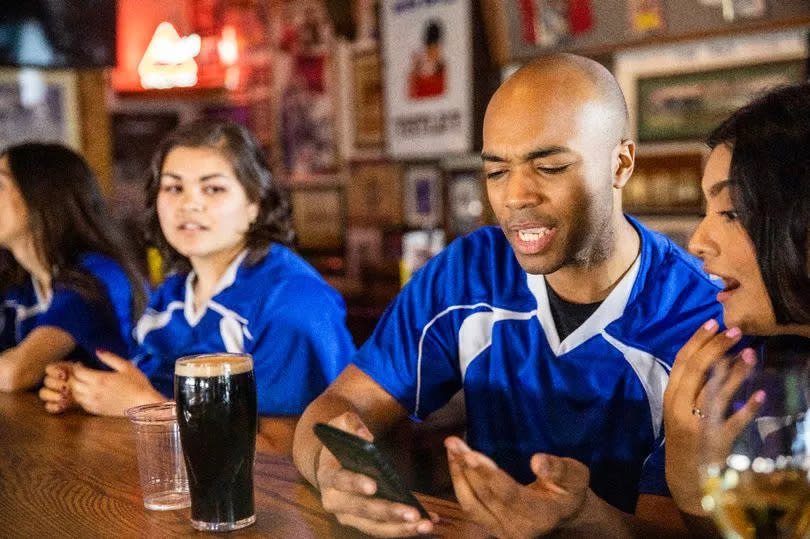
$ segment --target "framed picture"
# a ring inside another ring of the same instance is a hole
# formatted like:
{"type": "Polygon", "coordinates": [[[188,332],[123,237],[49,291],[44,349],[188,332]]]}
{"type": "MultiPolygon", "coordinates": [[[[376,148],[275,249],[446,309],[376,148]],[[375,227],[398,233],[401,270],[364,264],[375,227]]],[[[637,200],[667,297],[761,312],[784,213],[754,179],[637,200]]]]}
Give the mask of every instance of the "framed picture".
{"type": "Polygon", "coordinates": [[[363,272],[368,268],[380,264],[383,258],[383,233],[381,229],[374,227],[349,227],[346,232],[346,277],[355,280],[362,280],[363,272]]]}
{"type": "Polygon", "coordinates": [[[412,166],[405,171],[403,179],[403,192],[405,225],[422,228],[431,228],[439,226],[443,218],[441,175],[440,168],[433,166],[412,166]]]}
{"type": "Polygon", "coordinates": [[[447,174],[447,227],[448,235],[452,238],[469,233],[486,223],[485,209],[486,203],[481,170],[469,171],[454,171],[447,174]]]}
{"type": "Polygon", "coordinates": [[[43,71],[27,69],[0,68],[0,148],[28,140],[60,142],[78,151],[81,151],[81,126],[78,114],[78,92],[75,72],[64,70],[53,70],[43,71]]]}
{"type": "Polygon", "coordinates": [[[395,159],[427,159],[451,153],[460,153],[473,150],[473,57],[472,0],[455,0],[451,2],[381,2],[382,62],[384,71],[385,143],[387,155],[395,159]]]}
{"type": "Polygon", "coordinates": [[[338,169],[337,97],[335,59],[335,42],[325,2],[318,0],[279,1],[267,2],[270,44],[264,53],[272,58],[271,81],[276,109],[273,114],[277,126],[274,152],[291,186],[312,183],[317,174],[332,174],[338,169]]]}
{"type": "Polygon", "coordinates": [[[343,246],[343,204],[342,189],[334,187],[318,188],[295,189],[291,194],[294,226],[298,241],[298,246],[302,249],[337,249],[343,246]]]}
{"type": "Polygon", "coordinates": [[[636,113],[638,142],[649,142],[704,139],[708,134],[735,110],[771,87],[799,82],[805,79],[805,61],[801,59],[721,68],[706,71],[650,76],[636,79],[637,109],[636,113]]]}
{"type": "Polygon", "coordinates": [[[682,153],[663,153],[651,155],[637,155],[633,175],[623,189],[623,208],[630,213],[665,213],[698,215],[702,206],[701,180],[706,151],[691,151],[682,153]]]}
{"type": "Polygon", "coordinates": [[[358,163],[352,166],[350,176],[346,183],[347,197],[347,216],[350,225],[398,225],[402,223],[402,186],[401,182],[402,170],[398,164],[380,162],[358,163]]]}
{"type": "Polygon", "coordinates": [[[379,54],[375,51],[356,52],[353,57],[354,121],[355,131],[354,135],[355,145],[359,147],[381,147],[384,140],[383,104],[379,54]]]}
{"type": "Polygon", "coordinates": [[[645,216],[639,219],[647,227],[662,233],[666,235],[682,248],[686,248],[690,239],[697,227],[700,221],[699,216],[645,216]]]}

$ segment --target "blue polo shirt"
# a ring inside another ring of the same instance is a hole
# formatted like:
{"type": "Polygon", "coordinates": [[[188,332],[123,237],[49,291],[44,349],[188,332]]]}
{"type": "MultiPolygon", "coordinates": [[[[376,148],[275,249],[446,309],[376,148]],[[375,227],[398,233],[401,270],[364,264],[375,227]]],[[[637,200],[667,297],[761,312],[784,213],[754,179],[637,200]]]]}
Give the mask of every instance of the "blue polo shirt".
{"type": "Polygon", "coordinates": [[[507,239],[498,227],[486,227],[457,240],[416,274],[385,313],[368,342],[355,355],[353,363],[381,385],[416,418],[423,418],[443,405],[460,388],[465,392],[468,444],[494,459],[498,465],[524,484],[535,480],[528,463],[533,453],[542,452],[578,459],[590,468],[592,490],[608,502],[624,511],[633,512],[639,492],[668,495],[662,464],[644,466],[654,452],[660,455],[652,463],[663,463],[662,405],[664,392],[675,355],[698,327],[710,317],[719,319],[723,311],[715,298],[718,291],[694,259],[664,236],[649,230],[628,216],[641,238],[640,254],[627,273],[598,308],[580,327],[561,341],[553,321],[544,276],[527,274],[520,266],[507,239]]]}
{"type": "Polygon", "coordinates": [[[0,345],[6,347],[19,345],[35,328],[45,326],[58,328],[70,334],[77,346],[66,359],[81,362],[90,367],[108,369],[95,356],[96,349],[107,350],[123,357],[129,357],[135,349],[132,333],[132,290],[125,272],[117,262],[103,255],[88,253],[80,258],[79,266],[101,284],[102,297],[95,301],[56,280],[51,295],[46,297],[30,276],[22,286],[7,290],[2,297],[2,311],[0,315],[0,345]]]}
{"type": "Polygon", "coordinates": [[[310,266],[290,249],[273,243],[267,255],[254,265],[244,263],[247,250],[237,257],[221,278],[215,293],[201,310],[194,312],[193,273],[169,277],[156,291],[145,314],[136,325],[136,338],[140,346],[136,364],[145,372],[156,389],[166,396],[173,395],[174,361],[184,355],[224,352],[253,354],[259,413],[265,415],[298,415],[340,373],[356,350],[345,324],[345,307],[341,296],[310,266]]]}

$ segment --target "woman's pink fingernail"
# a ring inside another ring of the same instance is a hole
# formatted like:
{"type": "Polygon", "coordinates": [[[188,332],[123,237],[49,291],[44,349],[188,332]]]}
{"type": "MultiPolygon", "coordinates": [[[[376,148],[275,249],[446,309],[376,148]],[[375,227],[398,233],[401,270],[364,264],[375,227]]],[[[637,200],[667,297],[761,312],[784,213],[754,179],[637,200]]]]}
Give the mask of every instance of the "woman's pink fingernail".
{"type": "Polygon", "coordinates": [[[725,334],[727,338],[733,339],[738,337],[742,334],[740,329],[736,327],[731,327],[733,328],[728,329],[725,334]]]}
{"type": "Polygon", "coordinates": [[[718,328],[718,324],[716,320],[712,319],[706,321],[703,326],[703,329],[708,332],[714,332],[718,328]]]}
{"type": "Polygon", "coordinates": [[[753,365],[756,360],[756,355],[752,348],[747,348],[742,351],[741,356],[744,362],[748,365],[753,365]]]}
{"type": "Polygon", "coordinates": [[[766,399],[766,392],[763,390],[758,390],[758,391],[754,393],[754,400],[758,403],[763,403],[766,399]]]}

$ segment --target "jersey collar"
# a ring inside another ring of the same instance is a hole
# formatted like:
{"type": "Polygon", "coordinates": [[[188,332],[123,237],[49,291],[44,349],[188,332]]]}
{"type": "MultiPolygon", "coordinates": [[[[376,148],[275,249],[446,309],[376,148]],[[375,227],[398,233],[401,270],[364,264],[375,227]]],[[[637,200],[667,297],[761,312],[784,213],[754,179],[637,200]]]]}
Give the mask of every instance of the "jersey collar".
{"type": "Polygon", "coordinates": [[[193,284],[196,277],[193,269],[187,276],[185,282],[185,290],[184,315],[191,326],[195,326],[204,315],[212,299],[235,282],[238,270],[249,250],[245,249],[237,256],[227,268],[219,280],[211,298],[199,311],[195,312],[194,308],[195,300],[193,284]]]}
{"type": "MultiPolygon", "coordinates": [[[[593,337],[601,333],[608,324],[621,317],[631,296],[641,263],[643,248],[642,243],[639,254],[629,269],[618,283],[593,314],[579,327],[569,335],[561,342],[558,334],[549,303],[545,277],[541,275],[527,274],[527,284],[537,303],[537,317],[545,333],[548,344],[552,351],[558,356],[562,355],[577,347],[593,337]]],[[[639,234],[643,242],[644,238],[639,234]]]]}

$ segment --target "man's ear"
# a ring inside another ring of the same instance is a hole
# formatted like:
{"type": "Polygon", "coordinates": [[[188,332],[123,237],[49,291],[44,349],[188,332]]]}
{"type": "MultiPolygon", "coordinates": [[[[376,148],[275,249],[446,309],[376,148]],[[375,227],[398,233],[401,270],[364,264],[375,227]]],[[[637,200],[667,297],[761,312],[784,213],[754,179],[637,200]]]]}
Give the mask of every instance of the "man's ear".
{"type": "Polygon", "coordinates": [[[624,139],[614,148],[612,159],[613,164],[612,177],[612,184],[614,189],[622,189],[630,178],[634,168],[636,143],[629,139],[624,139]]]}

